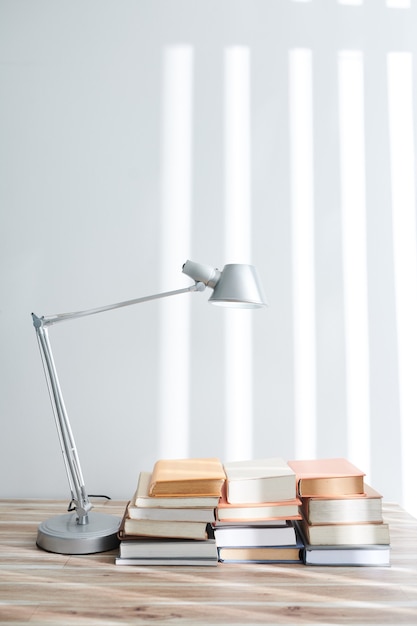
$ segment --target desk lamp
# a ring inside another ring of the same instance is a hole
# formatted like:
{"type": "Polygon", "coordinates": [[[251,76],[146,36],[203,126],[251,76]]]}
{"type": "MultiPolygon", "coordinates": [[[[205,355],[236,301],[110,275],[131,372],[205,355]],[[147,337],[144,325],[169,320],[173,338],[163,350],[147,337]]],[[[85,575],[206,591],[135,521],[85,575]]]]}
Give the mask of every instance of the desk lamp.
{"type": "Polygon", "coordinates": [[[71,500],[67,513],[50,518],[39,525],[36,544],[41,548],[50,552],[65,554],[85,554],[101,552],[112,549],[118,545],[117,534],[121,520],[115,516],[91,511],[92,507],[85,485],[75,442],[68,417],[53,357],[48,335],[48,328],[54,324],[115,309],[184,293],[204,291],[207,286],[213,290],[209,300],[212,304],[242,308],[256,308],[267,306],[255,268],[251,265],[237,264],[225,265],[223,271],[187,260],[181,270],[196,282],[192,285],[178,290],[156,294],[88,310],[39,317],[32,312],[33,324],[35,328],[57,428],[71,495],[71,500]]]}

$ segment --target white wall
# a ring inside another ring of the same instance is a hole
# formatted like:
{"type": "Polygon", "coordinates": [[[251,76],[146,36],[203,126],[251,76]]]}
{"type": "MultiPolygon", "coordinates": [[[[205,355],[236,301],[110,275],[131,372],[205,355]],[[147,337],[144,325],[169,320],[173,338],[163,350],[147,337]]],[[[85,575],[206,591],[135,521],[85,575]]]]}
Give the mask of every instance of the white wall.
{"type": "Polygon", "coordinates": [[[230,312],[207,306],[207,294],[181,296],[51,327],[50,337],[89,492],[130,498],[140,470],[150,469],[159,456],[218,456],[223,459],[250,456],[346,456],[367,471],[369,481],[386,496],[416,513],[410,477],[416,476],[415,440],[417,340],[415,326],[417,307],[415,197],[416,8],[380,2],[269,1],[117,0],[0,0],[0,204],[1,382],[0,497],[68,497],[67,484],[30,313],[41,315],[93,307],[190,284],[180,269],[186,258],[219,266],[229,262],[252,262],[258,267],[270,305],[266,311],[230,312]]]}

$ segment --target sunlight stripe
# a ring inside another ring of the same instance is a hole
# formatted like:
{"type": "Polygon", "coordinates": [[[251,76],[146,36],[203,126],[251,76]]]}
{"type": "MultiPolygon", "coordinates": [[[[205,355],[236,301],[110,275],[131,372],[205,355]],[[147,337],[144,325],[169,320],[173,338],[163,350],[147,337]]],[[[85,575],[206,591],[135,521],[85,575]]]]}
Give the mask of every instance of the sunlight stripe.
{"type": "Polygon", "coordinates": [[[417,473],[417,457],[415,451],[415,443],[417,436],[417,386],[416,382],[417,362],[417,272],[415,172],[415,165],[413,95],[413,70],[412,55],[407,52],[393,52],[388,54],[387,63],[389,120],[391,166],[392,210],[395,288],[396,302],[400,406],[401,420],[403,504],[413,515],[417,515],[414,478],[417,473]]]}
{"type": "MultiPolygon", "coordinates": [[[[161,233],[161,289],[175,289],[179,287],[181,265],[190,256],[192,175],[192,127],[193,51],[190,46],[173,46],[165,49],[163,72],[162,164],[162,209],[160,229],[161,233]]],[[[158,453],[160,457],[188,457],[189,445],[190,347],[189,295],[185,295],[160,301],[160,367],[159,378],[158,453]]]]}
{"type": "MultiPolygon", "coordinates": [[[[248,48],[240,46],[225,49],[224,98],[225,207],[225,252],[226,262],[250,263],[251,249],[251,139],[250,127],[251,123],[250,96],[250,53],[248,48]]],[[[252,317],[249,312],[228,308],[225,312],[225,351],[226,409],[225,453],[227,460],[251,458],[252,454],[253,427],[252,394],[252,317]]]]}
{"type": "Polygon", "coordinates": [[[313,136],[312,51],[305,49],[293,49],[289,55],[290,154],[292,215],[292,261],[293,283],[294,339],[294,385],[295,425],[295,452],[297,457],[304,458],[314,457],[316,453],[316,350],[315,327],[315,269],[314,246],[314,199],[313,136]]]}
{"type": "Polygon", "coordinates": [[[338,56],[339,78],[340,171],[341,175],[341,195],[344,293],[345,307],[347,413],[348,420],[347,433],[349,458],[370,475],[370,420],[368,302],[366,200],[365,165],[364,99],[363,58],[361,51],[341,51],[338,56]]]}

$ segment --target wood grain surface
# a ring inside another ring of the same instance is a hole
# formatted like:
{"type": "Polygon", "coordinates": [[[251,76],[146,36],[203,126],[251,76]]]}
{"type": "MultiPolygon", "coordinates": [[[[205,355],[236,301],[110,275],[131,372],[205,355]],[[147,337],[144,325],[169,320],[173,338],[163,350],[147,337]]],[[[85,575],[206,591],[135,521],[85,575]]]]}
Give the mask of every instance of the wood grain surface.
{"type": "MultiPolygon", "coordinates": [[[[0,624],[106,625],[131,624],[247,625],[252,624],[356,624],[402,624],[417,625],[417,521],[395,504],[384,504],[384,518],[390,525],[392,551],[390,567],[323,567],[298,565],[220,564],[216,567],[194,567],[116,566],[114,562],[117,551],[85,556],[66,556],[48,553],[37,548],[35,544],[38,524],[49,517],[66,512],[66,502],[36,500],[0,500],[0,624]]],[[[95,503],[95,509],[121,516],[127,502],[95,503]]]]}

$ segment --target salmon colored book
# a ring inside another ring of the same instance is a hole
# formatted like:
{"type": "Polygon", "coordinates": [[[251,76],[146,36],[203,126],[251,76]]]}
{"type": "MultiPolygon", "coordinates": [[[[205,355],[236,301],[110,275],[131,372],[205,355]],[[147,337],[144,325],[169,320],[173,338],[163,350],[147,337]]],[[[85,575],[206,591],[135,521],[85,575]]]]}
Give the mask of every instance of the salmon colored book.
{"type": "Polygon", "coordinates": [[[277,502],[260,503],[250,504],[229,504],[223,495],[216,508],[216,519],[219,521],[235,522],[240,521],[240,522],[271,521],[294,519],[300,519],[299,508],[301,504],[301,500],[297,498],[296,499],[277,502]]]}
{"type": "Polygon", "coordinates": [[[342,458],[332,458],[328,459],[298,460],[288,461],[288,465],[293,469],[296,476],[299,497],[306,497],[317,496],[321,497],[344,496],[349,496],[357,494],[364,494],[364,472],[359,469],[346,459],[342,458]]]}
{"type": "Polygon", "coordinates": [[[193,458],[191,459],[162,459],[156,462],[153,469],[149,486],[149,496],[167,496],[174,497],[193,496],[197,497],[206,496],[215,496],[220,498],[222,487],[226,477],[221,461],[216,458],[193,458]]]}

